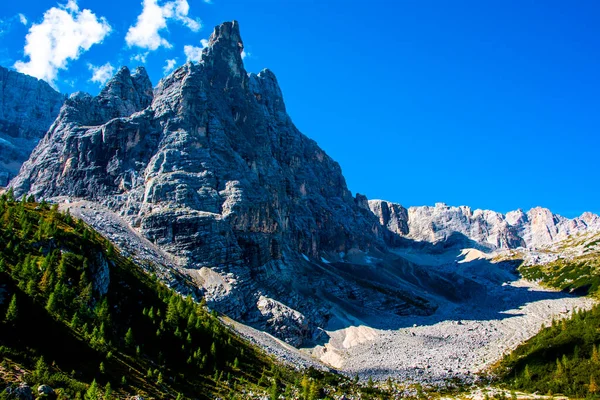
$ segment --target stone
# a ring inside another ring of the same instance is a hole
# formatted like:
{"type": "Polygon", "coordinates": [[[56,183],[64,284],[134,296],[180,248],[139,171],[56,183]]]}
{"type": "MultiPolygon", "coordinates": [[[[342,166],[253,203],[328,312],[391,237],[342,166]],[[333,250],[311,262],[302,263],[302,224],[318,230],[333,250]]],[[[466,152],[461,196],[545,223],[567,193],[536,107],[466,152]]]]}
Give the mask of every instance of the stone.
{"type": "Polygon", "coordinates": [[[38,395],[48,395],[46,396],[52,395],[55,393],[53,389],[49,386],[44,384],[40,385],[39,385],[37,389],[38,395]]]}
{"type": "Polygon", "coordinates": [[[17,174],[22,164],[29,156],[34,148],[56,118],[65,99],[64,95],[57,92],[46,82],[27,75],[0,67],[0,186],[6,186],[9,180],[17,174]]]}
{"type": "Polygon", "coordinates": [[[25,383],[20,383],[18,387],[11,388],[9,392],[12,396],[14,398],[20,400],[33,400],[34,398],[32,390],[30,386],[25,383]]]}

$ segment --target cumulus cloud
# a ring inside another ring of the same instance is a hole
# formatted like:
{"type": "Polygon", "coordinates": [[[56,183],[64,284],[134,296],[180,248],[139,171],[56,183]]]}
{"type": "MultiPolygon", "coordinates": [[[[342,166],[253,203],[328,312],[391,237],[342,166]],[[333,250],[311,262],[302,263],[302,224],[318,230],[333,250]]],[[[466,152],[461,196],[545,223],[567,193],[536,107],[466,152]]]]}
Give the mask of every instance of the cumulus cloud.
{"type": "Polygon", "coordinates": [[[29,58],[29,62],[18,61],[13,65],[18,71],[45,80],[53,85],[59,70],[66,69],[69,61],[78,59],[83,52],[87,51],[95,44],[101,43],[112,29],[104,17],[99,18],[89,9],[80,10],[75,0],[69,0],[66,5],[51,8],[44,13],[43,21],[30,27],[26,39],[24,54],[29,58]]]}
{"type": "Polygon", "coordinates": [[[173,20],[178,21],[196,33],[202,26],[198,19],[189,18],[189,4],[187,0],[180,0],[168,1],[164,5],[160,6],[156,0],[143,0],[142,6],[143,6],[142,12],[138,17],[135,25],[131,26],[126,35],[126,42],[129,47],[138,47],[153,51],[160,47],[171,48],[172,46],[165,38],[161,36],[160,31],[166,29],[168,21],[173,20]]]}
{"type": "Polygon", "coordinates": [[[28,20],[24,14],[20,13],[19,12],[18,16],[20,23],[24,25],[28,25],[28,20]]]}
{"type": "Polygon", "coordinates": [[[166,59],[166,64],[163,68],[163,71],[165,75],[166,75],[172,71],[175,67],[176,65],[177,59],[169,59],[167,61],[166,59]]]}
{"type": "Polygon", "coordinates": [[[203,39],[199,42],[201,43],[201,47],[194,46],[190,45],[185,45],[184,48],[184,53],[186,56],[186,60],[189,61],[198,62],[201,60],[202,50],[206,47],[208,46],[208,41],[207,39],[203,39]]]}
{"type": "Polygon", "coordinates": [[[142,52],[144,53],[139,53],[134,55],[130,58],[132,61],[136,61],[140,63],[145,64],[147,60],[147,56],[149,55],[149,52],[142,52]]]}
{"type": "Polygon", "coordinates": [[[93,72],[90,81],[97,83],[101,86],[105,84],[114,74],[115,68],[108,62],[101,66],[95,66],[88,63],[88,69],[93,72]]]}

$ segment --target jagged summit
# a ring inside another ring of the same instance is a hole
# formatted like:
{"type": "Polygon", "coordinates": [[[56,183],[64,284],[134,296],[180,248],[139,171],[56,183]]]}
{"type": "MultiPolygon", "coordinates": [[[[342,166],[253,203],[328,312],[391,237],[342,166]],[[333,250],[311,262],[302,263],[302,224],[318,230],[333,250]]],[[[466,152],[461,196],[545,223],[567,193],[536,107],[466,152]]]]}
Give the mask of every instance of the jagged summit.
{"type": "Polygon", "coordinates": [[[209,38],[207,47],[203,49],[202,61],[209,64],[218,63],[224,61],[231,66],[231,64],[238,66],[243,65],[242,58],[242,54],[244,47],[240,33],[238,21],[232,21],[223,23],[215,27],[213,32],[209,38]]]}
{"type": "Polygon", "coordinates": [[[433,206],[422,206],[405,208],[399,204],[381,200],[370,200],[369,204],[370,208],[392,235],[388,235],[388,243],[394,243],[398,236],[418,241],[434,243],[447,240],[455,234],[463,235],[465,240],[470,240],[488,249],[509,249],[521,247],[534,248],[551,244],[564,239],[568,236],[587,231],[600,231],[600,217],[591,213],[585,213],[578,217],[569,219],[553,213],[546,208],[536,207],[526,212],[520,209],[504,214],[489,210],[472,209],[466,206],[452,207],[440,202],[433,206]]]}

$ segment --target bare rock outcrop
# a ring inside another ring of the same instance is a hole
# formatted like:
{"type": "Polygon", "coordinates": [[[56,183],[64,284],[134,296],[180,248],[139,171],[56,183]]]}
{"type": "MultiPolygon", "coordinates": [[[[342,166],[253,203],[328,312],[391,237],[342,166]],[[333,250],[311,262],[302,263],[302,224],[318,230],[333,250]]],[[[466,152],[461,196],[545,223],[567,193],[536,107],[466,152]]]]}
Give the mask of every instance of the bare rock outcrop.
{"type": "Polygon", "coordinates": [[[9,180],[17,174],[22,164],[29,156],[34,148],[56,118],[65,99],[65,96],[57,92],[45,82],[21,73],[0,67],[0,186],[6,186],[9,180]]]}
{"type": "Polygon", "coordinates": [[[399,237],[421,242],[438,243],[462,237],[464,242],[468,241],[487,249],[535,248],[558,242],[573,234],[600,231],[600,217],[588,212],[577,218],[569,219],[553,213],[548,209],[537,207],[526,212],[518,210],[503,214],[488,210],[472,209],[466,206],[453,207],[439,202],[434,207],[424,206],[405,208],[398,204],[380,200],[370,200],[369,205],[371,210],[392,235],[388,242],[393,245],[393,239],[399,237]]]}

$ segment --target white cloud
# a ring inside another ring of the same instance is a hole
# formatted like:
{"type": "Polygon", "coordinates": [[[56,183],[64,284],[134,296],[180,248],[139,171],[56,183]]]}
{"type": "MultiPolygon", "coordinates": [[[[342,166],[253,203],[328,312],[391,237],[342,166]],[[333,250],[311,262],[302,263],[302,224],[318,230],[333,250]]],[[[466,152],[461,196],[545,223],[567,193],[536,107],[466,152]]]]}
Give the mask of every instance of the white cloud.
{"type": "Polygon", "coordinates": [[[160,47],[171,48],[172,46],[167,40],[160,35],[160,31],[167,28],[167,22],[170,20],[177,20],[196,33],[202,26],[200,20],[189,18],[189,4],[187,0],[175,0],[166,2],[163,6],[158,5],[157,0],[143,0],[142,6],[143,6],[142,12],[138,17],[135,25],[131,26],[126,35],[126,42],[129,47],[138,47],[153,51],[160,47]]]}
{"type": "Polygon", "coordinates": [[[201,47],[194,46],[190,45],[185,45],[184,48],[184,52],[186,56],[186,60],[189,61],[198,62],[201,60],[202,50],[208,46],[208,40],[206,39],[201,39],[200,44],[201,42],[201,47]]]}
{"type": "Polygon", "coordinates": [[[242,50],[241,54],[241,58],[244,59],[247,57],[250,57],[252,55],[249,51],[248,53],[244,50],[242,50]]]}
{"type": "Polygon", "coordinates": [[[20,23],[26,26],[27,24],[28,26],[28,20],[24,14],[20,13],[19,12],[18,16],[20,23]]]}
{"type": "Polygon", "coordinates": [[[140,63],[145,64],[147,59],[147,57],[149,54],[149,52],[142,52],[144,53],[139,53],[135,55],[134,55],[130,58],[132,61],[136,61],[140,63]]]}
{"type": "Polygon", "coordinates": [[[163,71],[165,75],[166,75],[172,71],[175,67],[176,65],[177,59],[168,59],[170,60],[166,60],[166,64],[163,68],[163,71]]]}
{"type": "Polygon", "coordinates": [[[97,83],[101,86],[105,84],[114,74],[115,68],[108,62],[101,66],[95,66],[88,63],[88,69],[93,72],[90,81],[97,83]]]}
{"type": "Polygon", "coordinates": [[[41,23],[32,25],[26,37],[26,44],[23,52],[29,58],[29,62],[18,61],[13,65],[18,71],[45,80],[53,85],[59,70],[66,69],[69,61],[78,59],[82,53],[88,50],[95,44],[101,43],[112,29],[104,17],[97,18],[88,8],[80,11],[75,0],[69,0],[66,5],[51,8],[44,13],[44,17],[41,23]]]}

